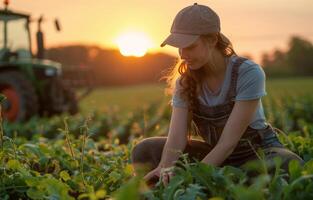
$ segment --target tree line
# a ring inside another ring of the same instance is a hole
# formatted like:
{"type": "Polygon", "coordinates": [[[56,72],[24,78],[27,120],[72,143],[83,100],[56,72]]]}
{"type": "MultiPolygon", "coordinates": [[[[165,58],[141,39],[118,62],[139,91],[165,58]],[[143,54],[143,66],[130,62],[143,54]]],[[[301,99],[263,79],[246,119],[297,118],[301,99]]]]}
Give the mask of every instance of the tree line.
{"type": "Polygon", "coordinates": [[[176,58],[167,54],[162,53],[148,54],[142,57],[126,57],[120,54],[119,50],[109,49],[104,49],[96,46],[76,45],[69,46],[64,46],[47,49],[46,54],[47,58],[58,62],[62,63],[64,74],[63,73],[65,79],[73,79],[78,78],[85,79],[95,85],[103,85],[107,86],[114,85],[124,85],[148,83],[155,83],[160,82],[160,80],[169,69],[175,65],[176,58]]]}
{"type": "MultiPolygon", "coordinates": [[[[70,45],[51,48],[46,51],[47,58],[62,63],[64,72],[64,79],[77,79],[84,80],[81,85],[86,84],[86,81],[95,85],[124,85],[148,83],[155,83],[160,82],[161,77],[172,67],[175,65],[177,58],[163,53],[147,54],[142,57],[128,57],[122,56],[118,50],[112,49],[104,49],[97,46],[77,45],[70,45]]],[[[261,64],[265,71],[268,77],[308,76],[313,76],[313,46],[310,41],[295,35],[290,39],[287,50],[282,50],[276,49],[269,53],[262,54],[261,64]]]]}

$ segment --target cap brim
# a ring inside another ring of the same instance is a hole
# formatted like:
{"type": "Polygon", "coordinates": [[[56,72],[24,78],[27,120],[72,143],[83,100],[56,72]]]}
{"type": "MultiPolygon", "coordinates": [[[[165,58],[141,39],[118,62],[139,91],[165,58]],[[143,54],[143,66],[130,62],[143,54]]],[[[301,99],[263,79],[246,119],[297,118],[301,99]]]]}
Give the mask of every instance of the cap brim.
{"type": "Polygon", "coordinates": [[[199,37],[199,35],[193,35],[183,34],[173,33],[169,35],[160,46],[163,47],[166,45],[168,45],[179,48],[184,48],[189,46],[196,41],[199,37]]]}

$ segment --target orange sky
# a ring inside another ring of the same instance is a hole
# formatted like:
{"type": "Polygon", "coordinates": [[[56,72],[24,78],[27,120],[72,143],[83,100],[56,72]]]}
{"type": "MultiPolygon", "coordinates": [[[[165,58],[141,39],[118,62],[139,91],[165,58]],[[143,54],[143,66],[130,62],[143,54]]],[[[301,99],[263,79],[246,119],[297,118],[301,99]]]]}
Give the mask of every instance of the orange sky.
{"type": "MultiPolygon", "coordinates": [[[[9,8],[30,13],[35,18],[43,14],[47,20],[43,26],[46,36],[46,46],[52,46],[75,43],[95,44],[104,47],[116,48],[115,40],[118,35],[128,31],[137,31],[146,33],[152,41],[152,45],[151,52],[161,51],[176,55],[176,49],[171,47],[159,48],[159,45],[169,33],[170,27],[173,19],[178,11],[183,8],[194,3],[196,1],[182,0],[100,0],[11,0],[9,8]],[[60,19],[63,31],[58,34],[55,30],[52,22],[55,17],[60,19]]],[[[250,54],[259,62],[259,55],[263,52],[269,51],[276,47],[281,48],[286,48],[289,37],[294,34],[300,35],[313,41],[313,28],[312,24],[313,14],[313,0],[238,0],[234,1],[228,0],[216,0],[206,1],[200,0],[196,3],[207,5],[214,9],[219,15],[221,19],[222,31],[232,41],[236,51],[240,54],[250,54]]],[[[35,32],[36,27],[34,23],[31,28],[35,32]]]]}

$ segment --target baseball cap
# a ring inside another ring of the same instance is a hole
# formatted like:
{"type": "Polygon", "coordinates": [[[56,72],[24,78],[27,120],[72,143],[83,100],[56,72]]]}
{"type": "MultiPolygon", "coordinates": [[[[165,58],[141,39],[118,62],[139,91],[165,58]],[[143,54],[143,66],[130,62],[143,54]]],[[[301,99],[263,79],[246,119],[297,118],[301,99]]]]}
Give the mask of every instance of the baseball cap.
{"type": "MultiPolygon", "coordinates": [[[[198,39],[200,35],[204,35],[212,33],[216,33],[220,32],[220,19],[216,12],[207,6],[195,3],[192,5],[182,9],[176,16],[174,20],[170,31],[171,33],[164,41],[161,45],[161,47],[168,45],[173,46],[179,48],[184,48],[192,44],[198,39]]],[[[221,34],[222,38],[229,41],[223,34],[221,34]]]]}

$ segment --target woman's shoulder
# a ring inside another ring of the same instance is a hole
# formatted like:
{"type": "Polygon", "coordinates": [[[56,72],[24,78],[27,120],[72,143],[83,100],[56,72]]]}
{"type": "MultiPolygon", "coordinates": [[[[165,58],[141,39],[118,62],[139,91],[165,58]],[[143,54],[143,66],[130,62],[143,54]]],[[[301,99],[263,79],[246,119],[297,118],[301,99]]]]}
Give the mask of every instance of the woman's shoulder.
{"type": "MultiPolygon", "coordinates": [[[[264,77],[265,79],[265,73],[262,67],[258,64],[252,60],[247,58],[246,59],[240,66],[238,72],[238,78],[248,78],[250,79],[254,77],[264,77]]],[[[232,62],[235,62],[235,58],[236,59],[240,58],[237,56],[238,57],[234,58],[232,62]]]]}
{"type": "Polygon", "coordinates": [[[237,95],[236,96],[236,100],[248,100],[260,98],[265,95],[266,95],[265,87],[265,83],[266,77],[264,72],[261,66],[257,64],[253,61],[249,59],[248,59],[244,61],[240,67],[238,72],[237,85],[236,91],[237,95]]]}
{"type": "Polygon", "coordinates": [[[175,85],[172,95],[171,105],[175,107],[187,108],[188,106],[185,100],[182,98],[181,93],[183,88],[180,82],[181,78],[182,77],[178,77],[175,81],[175,85]]]}

